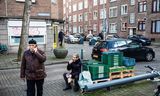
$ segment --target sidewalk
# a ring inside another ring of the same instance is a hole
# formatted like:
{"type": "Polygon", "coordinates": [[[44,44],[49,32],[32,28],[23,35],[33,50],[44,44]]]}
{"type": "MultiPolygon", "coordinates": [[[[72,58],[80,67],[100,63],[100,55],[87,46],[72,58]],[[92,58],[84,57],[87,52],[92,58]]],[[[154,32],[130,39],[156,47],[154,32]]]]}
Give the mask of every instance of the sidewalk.
{"type": "MultiPolygon", "coordinates": [[[[89,42],[84,42],[84,44],[65,44],[65,46],[68,50],[68,54],[66,58],[64,59],[59,59],[55,58],[54,54],[53,54],[49,56],[47,56],[47,60],[45,61],[45,65],[51,65],[55,64],[66,63],[70,58],[71,60],[72,54],[77,53],[79,53],[79,56],[82,48],[83,50],[83,55],[85,59],[89,59],[91,58],[91,54],[90,56],[92,49],[93,46],[89,46],[88,43],[89,42]]],[[[20,62],[15,62],[14,60],[16,59],[17,55],[18,54],[12,54],[4,55],[0,54],[0,70],[11,69],[19,68],[20,66],[20,62]]]]}

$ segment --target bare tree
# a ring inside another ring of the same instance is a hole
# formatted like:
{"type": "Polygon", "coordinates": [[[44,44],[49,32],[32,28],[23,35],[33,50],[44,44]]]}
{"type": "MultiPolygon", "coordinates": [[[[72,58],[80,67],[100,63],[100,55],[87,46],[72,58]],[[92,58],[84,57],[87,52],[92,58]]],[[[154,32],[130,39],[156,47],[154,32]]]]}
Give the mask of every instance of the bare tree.
{"type": "Polygon", "coordinates": [[[20,61],[22,57],[23,52],[24,52],[27,47],[28,38],[29,34],[29,26],[30,18],[31,4],[32,4],[31,0],[25,0],[24,10],[23,13],[23,17],[22,26],[21,35],[19,47],[17,56],[17,60],[20,61]]]}

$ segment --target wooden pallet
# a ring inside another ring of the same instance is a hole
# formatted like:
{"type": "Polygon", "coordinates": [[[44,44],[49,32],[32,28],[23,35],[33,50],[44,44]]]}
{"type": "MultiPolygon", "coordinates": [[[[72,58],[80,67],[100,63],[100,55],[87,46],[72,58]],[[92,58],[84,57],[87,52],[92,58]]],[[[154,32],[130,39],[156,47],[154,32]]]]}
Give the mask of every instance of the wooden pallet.
{"type": "Polygon", "coordinates": [[[134,76],[134,71],[132,70],[125,70],[117,72],[112,72],[109,74],[110,80],[116,79],[127,78],[125,77],[130,77],[134,76]]]}

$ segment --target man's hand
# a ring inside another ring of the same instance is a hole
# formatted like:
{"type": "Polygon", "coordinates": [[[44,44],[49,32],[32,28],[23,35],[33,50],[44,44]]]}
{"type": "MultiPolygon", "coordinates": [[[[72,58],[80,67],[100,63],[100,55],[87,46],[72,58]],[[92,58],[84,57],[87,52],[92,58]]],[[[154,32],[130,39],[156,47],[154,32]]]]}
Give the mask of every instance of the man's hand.
{"type": "Polygon", "coordinates": [[[72,60],[70,60],[69,63],[70,64],[74,61],[72,60]]]}
{"type": "Polygon", "coordinates": [[[22,79],[25,83],[25,78],[21,78],[22,79]]]}
{"type": "Polygon", "coordinates": [[[34,51],[37,52],[37,47],[36,48],[35,46],[34,51]]]}

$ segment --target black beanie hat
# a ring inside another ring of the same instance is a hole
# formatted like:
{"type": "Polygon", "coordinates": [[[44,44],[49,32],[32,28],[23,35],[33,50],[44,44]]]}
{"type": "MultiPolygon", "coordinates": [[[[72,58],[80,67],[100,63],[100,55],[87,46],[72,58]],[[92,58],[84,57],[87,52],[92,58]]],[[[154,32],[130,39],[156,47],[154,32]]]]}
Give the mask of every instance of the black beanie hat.
{"type": "Polygon", "coordinates": [[[33,39],[32,39],[27,43],[32,44],[37,44],[35,40],[33,39]]]}

